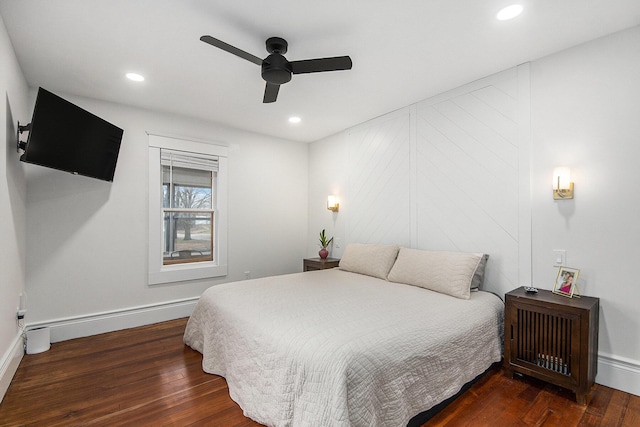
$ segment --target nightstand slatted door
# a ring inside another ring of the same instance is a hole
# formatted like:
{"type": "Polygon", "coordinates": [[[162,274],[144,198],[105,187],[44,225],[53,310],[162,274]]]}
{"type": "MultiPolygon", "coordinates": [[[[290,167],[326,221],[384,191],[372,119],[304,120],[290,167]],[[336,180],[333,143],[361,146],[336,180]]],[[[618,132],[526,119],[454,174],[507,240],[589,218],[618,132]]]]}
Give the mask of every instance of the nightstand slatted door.
{"type": "MultiPolygon", "coordinates": [[[[579,322],[579,318],[575,319],[532,310],[527,307],[518,307],[516,311],[517,315],[517,321],[515,325],[518,329],[515,337],[519,338],[514,346],[515,358],[522,362],[528,363],[545,370],[550,370],[564,375],[571,376],[572,370],[571,339],[573,333],[574,323],[579,322]]],[[[512,340],[514,335],[512,330],[512,340]]]]}

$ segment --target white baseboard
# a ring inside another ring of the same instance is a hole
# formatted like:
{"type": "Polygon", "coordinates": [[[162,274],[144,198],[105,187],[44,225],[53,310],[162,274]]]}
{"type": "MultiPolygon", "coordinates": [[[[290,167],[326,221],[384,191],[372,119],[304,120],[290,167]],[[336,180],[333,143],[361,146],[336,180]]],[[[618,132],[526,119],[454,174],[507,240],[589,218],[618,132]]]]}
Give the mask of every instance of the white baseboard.
{"type": "Polygon", "coordinates": [[[629,393],[640,396],[640,362],[635,360],[625,358],[604,353],[599,353],[598,358],[598,373],[596,379],[597,383],[629,393]]]}
{"type": "Polygon", "coordinates": [[[44,327],[50,327],[52,343],[109,332],[166,321],[189,316],[199,298],[193,298],[129,308],[115,311],[98,313],[93,314],[33,323],[26,325],[27,330],[44,327]]]}
{"type": "Polygon", "coordinates": [[[24,343],[22,333],[18,333],[14,339],[11,345],[0,361],[0,402],[2,401],[16,372],[24,354],[24,343]]]}

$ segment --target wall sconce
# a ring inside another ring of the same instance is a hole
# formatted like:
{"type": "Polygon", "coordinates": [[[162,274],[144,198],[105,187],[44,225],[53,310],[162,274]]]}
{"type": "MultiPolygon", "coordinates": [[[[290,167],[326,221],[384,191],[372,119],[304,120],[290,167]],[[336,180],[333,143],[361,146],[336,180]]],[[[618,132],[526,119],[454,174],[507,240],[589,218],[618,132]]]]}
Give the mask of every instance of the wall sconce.
{"type": "Polygon", "coordinates": [[[574,184],[571,180],[570,169],[567,167],[556,167],[553,172],[553,194],[554,200],[573,199],[574,184]]]}
{"type": "Polygon", "coordinates": [[[327,199],[327,209],[334,212],[338,212],[339,210],[339,202],[336,196],[330,195],[327,199]]]}

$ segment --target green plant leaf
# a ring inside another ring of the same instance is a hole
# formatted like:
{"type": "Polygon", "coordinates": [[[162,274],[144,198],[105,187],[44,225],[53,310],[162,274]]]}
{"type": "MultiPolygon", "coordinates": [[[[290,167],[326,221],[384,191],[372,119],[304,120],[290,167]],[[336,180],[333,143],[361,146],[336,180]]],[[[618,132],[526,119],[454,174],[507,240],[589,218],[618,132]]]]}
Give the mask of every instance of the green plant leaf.
{"type": "Polygon", "coordinates": [[[319,240],[322,247],[325,248],[333,241],[333,237],[327,240],[326,235],[326,231],[324,228],[319,234],[319,240]]]}

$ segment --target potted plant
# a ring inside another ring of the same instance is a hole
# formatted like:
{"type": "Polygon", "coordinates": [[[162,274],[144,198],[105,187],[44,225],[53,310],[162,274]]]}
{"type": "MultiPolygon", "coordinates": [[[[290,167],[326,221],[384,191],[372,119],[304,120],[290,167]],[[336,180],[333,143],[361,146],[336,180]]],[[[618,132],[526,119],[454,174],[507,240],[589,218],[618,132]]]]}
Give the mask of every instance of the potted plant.
{"type": "Polygon", "coordinates": [[[327,249],[328,245],[330,245],[333,240],[333,237],[327,239],[325,231],[325,229],[323,229],[320,233],[320,239],[319,237],[320,244],[322,248],[319,252],[319,255],[321,259],[326,259],[329,253],[327,249]]]}

